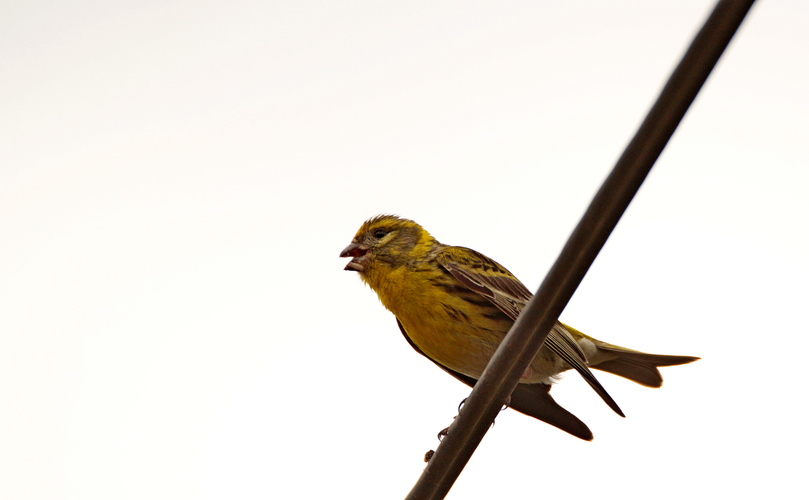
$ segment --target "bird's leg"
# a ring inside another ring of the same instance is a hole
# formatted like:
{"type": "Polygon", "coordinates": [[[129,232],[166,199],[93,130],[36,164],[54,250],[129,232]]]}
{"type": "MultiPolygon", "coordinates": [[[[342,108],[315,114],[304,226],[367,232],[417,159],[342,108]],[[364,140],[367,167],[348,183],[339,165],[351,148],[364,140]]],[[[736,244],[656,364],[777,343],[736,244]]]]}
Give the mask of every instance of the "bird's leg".
{"type": "MultiPolygon", "coordinates": [[[[438,440],[441,441],[448,433],[448,431],[449,427],[445,427],[447,428],[442,429],[437,435],[438,440]]],[[[459,413],[467,398],[465,398],[459,403],[457,412],[458,411],[459,413]]],[[[453,419],[457,418],[457,414],[453,419]]]]}
{"type": "MultiPolygon", "coordinates": [[[[449,426],[440,431],[437,435],[439,442],[448,434],[449,426]]],[[[430,450],[424,454],[424,461],[428,463],[434,454],[434,450],[430,450]]],[[[500,411],[502,411],[508,408],[510,404],[511,397],[509,397],[503,405],[500,411]]],[[[458,404],[458,411],[459,413],[467,398],[465,398],[458,404]]],[[[495,422],[493,420],[492,425],[493,426],[495,422]]],[[[457,418],[457,414],[453,419],[457,418]]]]}
{"type": "MultiPolygon", "coordinates": [[[[437,436],[440,442],[446,435],[447,435],[449,427],[447,427],[439,431],[439,432],[437,436]]],[[[459,403],[457,411],[460,412],[460,411],[467,399],[468,398],[465,398],[459,403]]],[[[453,419],[457,418],[457,414],[453,419]]]]}
{"type": "MultiPolygon", "coordinates": [[[[438,440],[441,441],[448,433],[449,426],[440,431],[437,435],[438,440]]],[[[508,408],[510,404],[511,397],[509,397],[504,404],[501,409],[502,411],[508,408]]],[[[458,411],[459,413],[468,398],[464,398],[458,405],[458,411]]],[[[457,414],[453,419],[457,418],[457,414]]],[[[494,425],[494,420],[491,424],[494,425]]]]}
{"type": "Polygon", "coordinates": [[[458,410],[457,410],[459,413],[462,407],[465,403],[467,399],[468,398],[464,398],[459,404],[458,406],[458,410]]]}
{"type": "Polygon", "coordinates": [[[442,441],[444,437],[448,434],[448,431],[449,427],[444,427],[437,435],[437,439],[440,441],[442,441]]]}

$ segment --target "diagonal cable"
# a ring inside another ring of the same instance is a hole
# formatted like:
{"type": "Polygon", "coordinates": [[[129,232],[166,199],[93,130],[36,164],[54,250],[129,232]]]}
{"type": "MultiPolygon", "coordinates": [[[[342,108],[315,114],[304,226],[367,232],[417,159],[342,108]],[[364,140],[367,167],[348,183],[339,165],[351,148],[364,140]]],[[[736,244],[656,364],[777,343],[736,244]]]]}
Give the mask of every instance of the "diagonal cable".
{"type": "Polygon", "coordinates": [[[596,195],[538,290],[500,345],[414,487],[405,500],[431,500],[444,498],[487,431],[500,409],[516,386],[521,375],[536,355],[544,340],[652,167],[751,7],[755,0],[720,0],[696,36],[635,135],[596,195]]]}

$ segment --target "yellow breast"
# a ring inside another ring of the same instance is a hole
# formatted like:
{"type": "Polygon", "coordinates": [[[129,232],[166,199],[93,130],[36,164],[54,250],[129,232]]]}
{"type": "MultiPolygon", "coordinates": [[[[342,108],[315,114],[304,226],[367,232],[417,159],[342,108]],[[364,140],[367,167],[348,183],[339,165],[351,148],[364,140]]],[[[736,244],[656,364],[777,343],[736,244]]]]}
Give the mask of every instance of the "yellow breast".
{"type": "Polygon", "coordinates": [[[393,313],[402,324],[408,336],[427,356],[446,367],[477,379],[510,326],[512,322],[484,297],[469,290],[440,269],[427,268],[416,271],[402,267],[394,269],[387,269],[385,273],[369,272],[363,278],[377,293],[383,305],[393,313]]]}

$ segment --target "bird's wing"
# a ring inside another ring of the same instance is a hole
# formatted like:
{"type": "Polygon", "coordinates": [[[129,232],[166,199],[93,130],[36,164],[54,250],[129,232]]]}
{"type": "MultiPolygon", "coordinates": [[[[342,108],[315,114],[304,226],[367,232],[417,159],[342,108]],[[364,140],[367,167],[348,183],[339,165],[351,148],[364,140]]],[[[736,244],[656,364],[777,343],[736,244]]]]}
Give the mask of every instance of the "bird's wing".
{"type": "MultiPolygon", "coordinates": [[[[436,260],[454,277],[465,286],[490,300],[494,305],[513,320],[516,320],[522,310],[532,296],[531,292],[511,273],[497,262],[480,253],[465,247],[449,246],[442,249],[436,256],[436,260]]],[[[573,338],[558,321],[545,340],[545,344],[581,375],[610,408],[623,417],[623,412],[588,368],[586,356],[573,338]]]]}
{"type": "MultiPolygon", "coordinates": [[[[593,440],[593,435],[589,428],[582,421],[559,405],[549,394],[550,384],[519,384],[512,394],[509,402],[509,406],[520,412],[538,419],[556,427],[577,437],[584,440],[593,440]]],[[[398,327],[412,348],[458,380],[469,386],[474,387],[476,380],[446,367],[425,355],[409,337],[401,322],[397,321],[398,327]]]]}
{"type": "Polygon", "coordinates": [[[496,262],[482,254],[465,247],[445,247],[436,256],[436,260],[454,277],[469,289],[476,292],[485,297],[513,320],[517,318],[523,308],[531,298],[532,294],[513,274],[496,262]]]}

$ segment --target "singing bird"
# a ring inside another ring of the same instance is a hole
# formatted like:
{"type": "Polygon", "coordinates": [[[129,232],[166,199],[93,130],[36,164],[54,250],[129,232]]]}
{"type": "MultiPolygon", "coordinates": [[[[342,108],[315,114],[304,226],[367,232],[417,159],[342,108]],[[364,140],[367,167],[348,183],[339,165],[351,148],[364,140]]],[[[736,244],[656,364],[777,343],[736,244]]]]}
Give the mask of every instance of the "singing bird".
{"type": "MultiPolygon", "coordinates": [[[[451,375],[470,386],[474,386],[497,347],[532,296],[531,292],[511,273],[495,261],[472,249],[440,243],[416,222],[391,215],[379,215],[363,223],[350,244],[341,252],[340,257],[352,257],[344,270],[357,271],[361,279],[375,291],[383,305],[394,314],[401,332],[412,347],[451,375]]],[[[695,357],[649,354],[606,343],[590,337],[567,325],[557,322],[511,396],[509,406],[585,440],[592,440],[592,433],[582,421],[556,403],[549,393],[552,382],[564,371],[574,368],[610,407],[622,417],[622,411],[591,372],[590,368],[613,373],[649,387],[660,387],[663,379],[657,367],[684,364],[700,359],[695,357]]]]}

